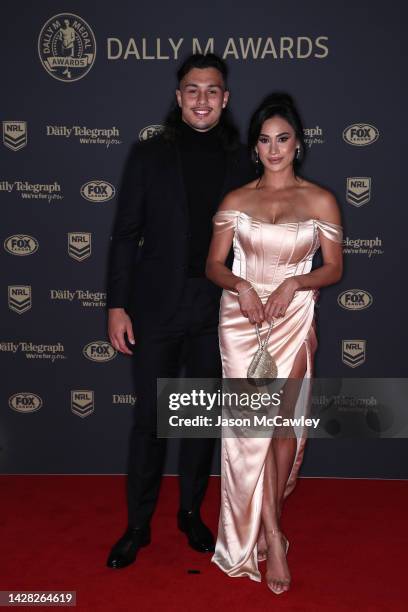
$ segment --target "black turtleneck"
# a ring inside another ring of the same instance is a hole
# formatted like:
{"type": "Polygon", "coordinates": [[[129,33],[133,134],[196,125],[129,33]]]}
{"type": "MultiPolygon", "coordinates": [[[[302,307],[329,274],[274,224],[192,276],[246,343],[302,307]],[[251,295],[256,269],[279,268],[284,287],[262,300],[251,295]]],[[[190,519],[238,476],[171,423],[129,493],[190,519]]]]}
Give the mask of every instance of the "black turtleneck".
{"type": "Polygon", "coordinates": [[[212,217],[215,213],[220,202],[225,170],[225,154],[219,134],[219,125],[206,132],[198,132],[182,121],[179,140],[183,175],[187,198],[190,217],[188,275],[190,277],[205,277],[205,265],[212,233],[212,217]]]}

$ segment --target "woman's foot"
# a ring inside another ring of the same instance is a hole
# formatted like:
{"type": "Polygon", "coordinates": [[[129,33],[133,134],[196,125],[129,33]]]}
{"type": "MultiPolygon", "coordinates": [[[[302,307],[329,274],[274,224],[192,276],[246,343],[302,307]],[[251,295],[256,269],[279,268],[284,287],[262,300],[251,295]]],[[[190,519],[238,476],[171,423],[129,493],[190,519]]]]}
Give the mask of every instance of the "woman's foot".
{"type": "Polygon", "coordinates": [[[286,546],[285,542],[286,538],[279,529],[274,529],[266,532],[267,548],[267,567],[266,576],[267,586],[277,595],[289,590],[291,577],[287,563],[285,550],[286,546]]]}
{"type": "MultiPolygon", "coordinates": [[[[263,528],[262,529],[258,538],[257,549],[257,558],[258,562],[264,562],[267,558],[267,544],[263,528]]],[[[282,537],[284,542],[285,554],[287,554],[289,546],[289,542],[285,535],[281,532],[282,537]]]]}
{"type": "MultiPolygon", "coordinates": [[[[268,547],[265,536],[265,531],[262,524],[262,526],[259,532],[257,547],[258,555],[257,553],[258,563],[265,561],[268,555],[268,547]]],[[[283,544],[285,549],[285,554],[288,554],[289,541],[283,532],[281,531],[282,536],[283,540],[283,544]]]]}

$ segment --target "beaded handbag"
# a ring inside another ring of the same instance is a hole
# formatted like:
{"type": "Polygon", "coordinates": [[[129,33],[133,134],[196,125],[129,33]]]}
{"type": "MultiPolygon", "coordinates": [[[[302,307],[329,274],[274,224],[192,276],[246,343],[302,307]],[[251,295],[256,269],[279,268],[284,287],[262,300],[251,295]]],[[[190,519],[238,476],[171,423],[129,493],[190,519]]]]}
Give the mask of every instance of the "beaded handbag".
{"type": "Polygon", "coordinates": [[[261,340],[258,323],[256,326],[256,332],[259,346],[248,368],[247,374],[247,378],[250,383],[256,386],[264,386],[274,381],[278,375],[278,371],[276,361],[270,354],[267,348],[273,325],[273,319],[269,325],[269,327],[266,338],[263,343],[261,340]]]}

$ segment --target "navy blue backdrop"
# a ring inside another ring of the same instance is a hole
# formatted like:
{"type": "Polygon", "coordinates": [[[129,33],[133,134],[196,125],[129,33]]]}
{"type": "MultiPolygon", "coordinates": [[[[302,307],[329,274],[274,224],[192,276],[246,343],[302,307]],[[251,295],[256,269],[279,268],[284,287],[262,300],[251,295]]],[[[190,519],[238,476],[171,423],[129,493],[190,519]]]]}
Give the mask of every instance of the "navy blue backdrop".
{"type": "MultiPolygon", "coordinates": [[[[333,190],[341,206],[345,231],[345,274],[339,285],[322,290],[318,312],[319,347],[316,362],[316,377],[407,377],[403,280],[407,219],[402,163],[406,148],[403,22],[396,3],[392,11],[381,1],[345,3],[316,1],[283,3],[259,2],[207,2],[203,11],[193,3],[159,0],[150,3],[118,2],[57,2],[45,0],[39,3],[16,1],[4,8],[0,59],[3,88],[1,104],[2,141],[0,145],[1,251],[0,343],[3,379],[0,398],[0,468],[3,473],[123,473],[134,396],[129,358],[116,353],[106,340],[106,263],[120,177],[129,147],[135,140],[152,136],[159,128],[174,95],[176,63],[192,51],[214,51],[225,58],[230,68],[231,108],[245,138],[249,115],[264,95],[275,89],[286,90],[295,97],[303,115],[308,151],[305,175],[333,190]]],[[[405,439],[343,439],[310,440],[301,472],[303,476],[406,477],[405,439]]],[[[176,442],[171,441],[166,472],[175,473],[176,442]]]]}

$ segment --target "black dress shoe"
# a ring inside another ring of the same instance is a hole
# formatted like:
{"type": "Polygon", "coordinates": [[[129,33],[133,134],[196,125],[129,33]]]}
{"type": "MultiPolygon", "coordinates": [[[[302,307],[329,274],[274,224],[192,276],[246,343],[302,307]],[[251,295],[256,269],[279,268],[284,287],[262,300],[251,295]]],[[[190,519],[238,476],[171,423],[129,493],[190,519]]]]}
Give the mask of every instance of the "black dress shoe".
{"type": "Polygon", "coordinates": [[[124,534],[113,547],[107,561],[107,566],[116,569],[120,569],[129,565],[135,561],[138,550],[142,547],[147,546],[150,542],[150,526],[139,528],[128,528],[124,534]]]}
{"type": "Polygon", "coordinates": [[[178,523],[178,528],[187,535],[189,545],[195,550],[199,552],[214,552],[215,548],[215,543],[213,535],[209,529],[202,521],[199,512],[179,510],[177,517],[178,523]]]}

